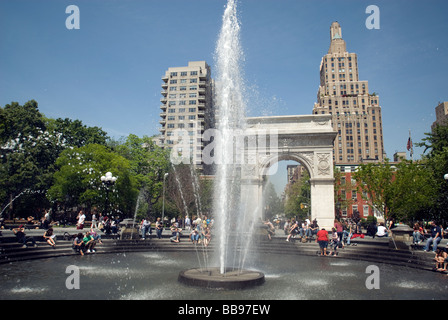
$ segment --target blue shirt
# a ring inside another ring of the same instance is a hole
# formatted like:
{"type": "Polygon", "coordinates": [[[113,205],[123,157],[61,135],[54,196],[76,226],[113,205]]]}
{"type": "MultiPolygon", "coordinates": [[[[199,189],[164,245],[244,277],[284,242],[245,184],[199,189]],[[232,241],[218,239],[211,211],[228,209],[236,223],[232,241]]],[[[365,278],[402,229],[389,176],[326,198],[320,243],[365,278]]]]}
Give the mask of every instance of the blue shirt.
{"type": "Polygon", "coordinates": [[[434,238],[437,234],[438,232],[438,237],[441,237],[441,228],[439,226],[435,226],[431,228],[431,237],[434,238]]]}

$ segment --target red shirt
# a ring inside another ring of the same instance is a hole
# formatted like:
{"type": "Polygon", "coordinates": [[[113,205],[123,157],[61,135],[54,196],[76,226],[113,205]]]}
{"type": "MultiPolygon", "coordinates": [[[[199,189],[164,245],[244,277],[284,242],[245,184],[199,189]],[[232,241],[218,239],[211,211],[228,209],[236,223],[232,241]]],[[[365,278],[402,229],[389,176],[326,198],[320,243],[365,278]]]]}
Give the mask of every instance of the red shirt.
{"type": "Polygon", "coordinates": [[[323,230],[318,231],[317,236],[317,241],[328,241],[328,233],[327,231],[322,229],[323,230]]]}

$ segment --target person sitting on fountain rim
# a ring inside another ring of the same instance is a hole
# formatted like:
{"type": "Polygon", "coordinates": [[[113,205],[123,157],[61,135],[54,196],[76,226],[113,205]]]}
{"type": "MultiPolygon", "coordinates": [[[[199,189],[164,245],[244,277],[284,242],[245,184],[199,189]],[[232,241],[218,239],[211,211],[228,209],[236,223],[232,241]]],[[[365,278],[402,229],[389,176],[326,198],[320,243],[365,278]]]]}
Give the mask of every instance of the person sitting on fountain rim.
{"type": "Polygon", "coordinates": [[[16,229],[12,229],[17,238],[17,241],[23,245],[21,246],[26,248],[28,247],[27,243],[30,242],[31,242],[34,247],[38,247],[37,246],[36,242],[33,237],[27,237],[25,233],[25,229],[23,225],[21,225],[16,229]]]}
{"type": "Polygon", "coordinates": [[[195,228],[190,234],[190,238],[193,244],[198,243],[199,241],[200,234],[199,233],[197,229],[195,228]]]}
{"type": "Polygon", "coordinates": [[[437,248],[434,260],[436,261],[436,264],[433,270],[436,271],[443,272],[447,271],[448,255],[445,251],[444,249],[438,248],[437,248]]]}
{"type": "Polygon", "coordinates": [[[53,228],[50,228],[44,233],[43,237],[49,245],[53,247],[54,250],[55,248],[55,237],[56,237],[53,232],[53,228]]]}
{"type": "Polygon", "coordinates": [[[436,253],[437,247],[441,240],[443,235],[442,230],[437,224],[435,221],[431,221],[431,226],[430,233],[431,231],[431,236],[427,241],[425,246],[424,249],[425,253],[430,251],[431,243],[433,247],[432,251],[436,253]]]}
{"type": "Polygon", "coordinates": [[[176,242],[176,243],[180,242],[180,235],[181,229],[177,227],[177,223],[175,223],[171,228],[172,233],[172,237],[170,239],[171,242],[176,242]]]}
{"type": "Polygon", "coordinates": [[[82,233],[78,233],[76,237],[73,242],[72,248],[77,252],[79,252],[83,257],[85,249],[85,244],[83,240],[83,235],[82,233]]]}
{"type": "Polygon", "coordinates": [[[289,234],[286,240],[287,242],[289,241],[291,237],[295,237],[295,235],[299,234],[299,225],[297,221],[294,221],[294,222],[291,227],[289,231],[289,234]]]}
{"type": "Polygon", "coordinates": [[[94,248],[96,244],[96,242],[92,236],[91,236],[89,232],[86,232],[86,234],[84,238],[83,237],[83,241],[85,245],[85,247],[88,253],[92,252],[93,253],[95,252],[94,248]]]}

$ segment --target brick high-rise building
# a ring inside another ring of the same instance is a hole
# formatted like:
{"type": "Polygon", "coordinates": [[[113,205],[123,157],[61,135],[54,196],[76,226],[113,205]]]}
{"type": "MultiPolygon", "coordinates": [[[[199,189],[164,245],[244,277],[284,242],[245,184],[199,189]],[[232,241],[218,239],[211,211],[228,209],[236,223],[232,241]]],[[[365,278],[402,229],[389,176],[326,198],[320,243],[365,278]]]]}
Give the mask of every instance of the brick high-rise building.
{"type": "Polygon", "coordinates": [[[313,114],[331,114],[334,128],[338,133],[334,143],[334,160],[336,164],[342,164],[359,163],[368,161],[379,162],[385,158],[382,127],[381,109],[378,94],[369,92],[368,81],[360,81],[357,57],[356,53],[349,53],[346,48],[346,43],[343,39],[341,27],[338,22],[333,22],[330,28],[330,47],[328,52],[322,59],[320,67],[320,84],[315,105],[313,109],[313,114]]]}

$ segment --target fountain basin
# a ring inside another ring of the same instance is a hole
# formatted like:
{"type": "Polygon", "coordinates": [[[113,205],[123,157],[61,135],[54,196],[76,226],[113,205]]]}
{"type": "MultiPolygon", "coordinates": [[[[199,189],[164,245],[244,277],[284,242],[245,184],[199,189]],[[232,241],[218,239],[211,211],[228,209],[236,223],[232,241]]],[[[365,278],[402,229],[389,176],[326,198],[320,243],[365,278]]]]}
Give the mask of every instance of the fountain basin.
{"type": "Polygon", "coordinates": [[[225,273],[221,274],[219,267],[205,269],[199,268],[188,269],[180,272],[178,278],[179,282],[189,286],[194,286],[204,288],[231,290],[239,290],[261,285],[265,282],[265,277],[262,272],[250,270],[246,270],[226,269],[225,273]]]}

